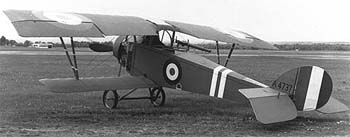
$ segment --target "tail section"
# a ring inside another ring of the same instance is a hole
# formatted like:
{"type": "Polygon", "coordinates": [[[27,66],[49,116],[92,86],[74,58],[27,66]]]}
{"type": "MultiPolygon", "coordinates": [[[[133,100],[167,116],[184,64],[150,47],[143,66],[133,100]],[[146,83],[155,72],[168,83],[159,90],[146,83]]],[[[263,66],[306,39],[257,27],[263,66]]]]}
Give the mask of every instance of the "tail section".
{"type": "Polygon", "coordinates": [[[297,68],[288,71],[283,74],[272,83],[269,87],[263,88],[241,89],[239,90],[244,96],[248,98],[250,102],[258,121],[266,124],[285,121],[293,119],[296,117],[297,111],[310,111],[315,110],[322,113],[333,113],[342,112],[350,109],[345,105],[331,96],[333,86],[331,78],[329,74],[323,69],[319,67],[315,66],[305,66],[297,68]]]}
{"type": "Polygon", "coordinates": [[[318,109],[325,105],[328,101],[331,95],[333,86],[332,81],[328,73],[321,68],[316,66],[303,66],[305,67],[296,68],[289,71],[283,74],[277,79],[272,83],[271,88],[275,89],[281,92],[287,93],[291,98],[294,102],[298,111],[309,111],[318,109]]]}

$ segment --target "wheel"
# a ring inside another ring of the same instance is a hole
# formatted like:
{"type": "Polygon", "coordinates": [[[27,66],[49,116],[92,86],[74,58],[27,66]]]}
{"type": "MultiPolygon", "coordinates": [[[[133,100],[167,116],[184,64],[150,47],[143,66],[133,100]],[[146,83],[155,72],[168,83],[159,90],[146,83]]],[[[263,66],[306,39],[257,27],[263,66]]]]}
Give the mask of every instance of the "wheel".
{"type": "Polygon", "coordinates": [[[156,107],[161,106],[163,106],[165,102],[165,93],[163,89],[164,88],[158,87],[157,88],[153,88],[150,93],[150,95],[151,99],[150,99],[152,104],[156,107]]]}
{"type": "Polygon", "coordinates": [[[116,90],[105,90],[103,96],[103,103],[106,108],[111,109],[115,109],[117,106],[119,98],[119,95],[118,95],[116,90]]]}

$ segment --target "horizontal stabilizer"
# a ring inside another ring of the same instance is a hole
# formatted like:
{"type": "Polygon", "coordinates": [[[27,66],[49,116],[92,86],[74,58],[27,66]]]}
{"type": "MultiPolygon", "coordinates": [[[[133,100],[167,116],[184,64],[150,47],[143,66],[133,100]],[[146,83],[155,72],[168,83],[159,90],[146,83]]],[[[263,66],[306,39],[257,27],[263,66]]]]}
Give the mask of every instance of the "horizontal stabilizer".
{"type": "Polygon", "coordinates": [[[157,86],[156,84],[144,77],[127,76],[124,76],[120,77],[99,77],[81,78],[77,80],[73,78],[64,78],[48,79],[44,79],[38,80],[46,86],[53,92],[62,93],[68,93],[81,92],[94,91],[115,90],[120,90],[136,88],[148,88],[157,86]]]}
{"type": "Polygon", "coordinates": [[[350,109],[345,105],[336,99],[332,97],[330,97],[327,103],[322,107],[316,110],[319,112],[327,114],[336,113],[347,111],[350,109]]]}
{"type": "Polygon", "coordinates": [[[286,121],[296,118],[297,114],[297,110],[294,104],[287,94],[278,91],[270,88],[252,88],[248,89],[239,89],[239,92],[243,94],[244,96],[248,98],[253,109],[257,120],[265,124],[267,124],[286,121]]]}

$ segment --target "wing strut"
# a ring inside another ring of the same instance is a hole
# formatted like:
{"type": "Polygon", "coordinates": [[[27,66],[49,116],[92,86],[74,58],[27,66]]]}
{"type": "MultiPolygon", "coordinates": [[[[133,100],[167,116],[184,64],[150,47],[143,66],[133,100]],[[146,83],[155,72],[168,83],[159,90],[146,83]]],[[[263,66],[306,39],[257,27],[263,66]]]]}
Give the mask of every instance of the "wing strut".
{"type": "Polygon", "coordinates": [[[77,62],[75,48],[75,46],[74,41],[72,36],[71,38],[71,44],[73,57],[75,70],[77,72],[73,72],[76,74],[74,74],[76,79],[79,80],[79,76],[77,62]]]}
{"type": "Polygon", "coordinates": [[[230,58],[235,47],[235,44],[233,44],[231,48],[227,58],[226,59],[225,65],[224,66],[226,67],[230,58]]]}
{"type": "Polygon", "coordinates": [[[219,51],[219,45],[218,41],[216,41],[216,45],[217,53],[217,58],[218,64],[220,64],[220,60],[219,51]]]}
{"type": "Polygon", "coordinates": [[[173,47],[175,40],[175,31],[173,31],[173,34],[171,38],[171,47],[173,47]]]}
{"type": "Polygon", "coordinates": [[[78,71],[76,58],[75,47],[73,40],[73,37],[71,37],[71,44],[73,56],[74,64],[73,63],[70,56],[66,46],[64,42],[62,37],[59,37],[65,51],[67,57],[72,69],[76,80],[79,80],[79,76],[78,71]]]}

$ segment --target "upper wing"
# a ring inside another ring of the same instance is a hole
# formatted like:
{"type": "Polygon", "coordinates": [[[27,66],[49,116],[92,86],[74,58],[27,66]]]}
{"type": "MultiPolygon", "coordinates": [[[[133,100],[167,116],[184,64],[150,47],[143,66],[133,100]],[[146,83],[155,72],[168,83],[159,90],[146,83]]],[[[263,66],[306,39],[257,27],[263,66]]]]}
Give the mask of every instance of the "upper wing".
{"type": "Polygon", "coordinates": [[[78,79],[80,80],[76,80],[73,78],[64,78],[48,79],[44,79],[38,80],[42,83],[47,87],[50,91],[60,93],[68,93],[81,92],[94,91],[115,90],[119,90],[137,88],[147,88],[154,87],[158,86],[148,79],[143,77],[128,76],[124,76],[122,77],[100,77],[82,78],[78,79]]]}
{"type": "Polygon", "coordinates": [[[16,29],[20,36],[27,37],[102,37],[105,35],[157,35],[155,26],[151,23],[141,18],[128,16],[95,15],[91,14],[62,13],[53,12],[33,11],[28,11],[8,10],[4,12],[9,18],[16,29]]]}
{"type": "Polygon", "coordinates": [[[206,26],[197,25],[184,23],[172,21],[165,21],[175,27],[176,30],[183,33],[199,38],[204,39],[218,41],[230,43],[234,43],[238,42],[237,40],[213,28],[206,26]]]}
{"type": "Polygon", "coordinates": [[[88,14],[66,13],[35,11],[8,10],[4,12],[9,18],[16,29],[20,36],[27,37],[101,37],[111,35],[158,35],[158,30],[171,30],[180,32],[202,39],[212,40],[230,43],[237,43],[243,46],[248,46],[257,48],[272,49],[277,49],[277,48],[266,42],[246,33],[232,30],[221,30],[206,26],[183,23],[172,21],[158,21],[130,16],[104,15],[88,14]]]}
{"type": "Polygon", "coordinates": [[[225,42],[230,43],[235,43],[239,44],[243,46],[247,46],[252,47],[266,49],[278,49],[269,43],[259,39],[251,35],[241,31],[216,29],[208,26],[204,26],[191,24],[184,23],[172,21],[165,21],[175,27],[175,30],[198,38],[217,41],[225,42]]]}

